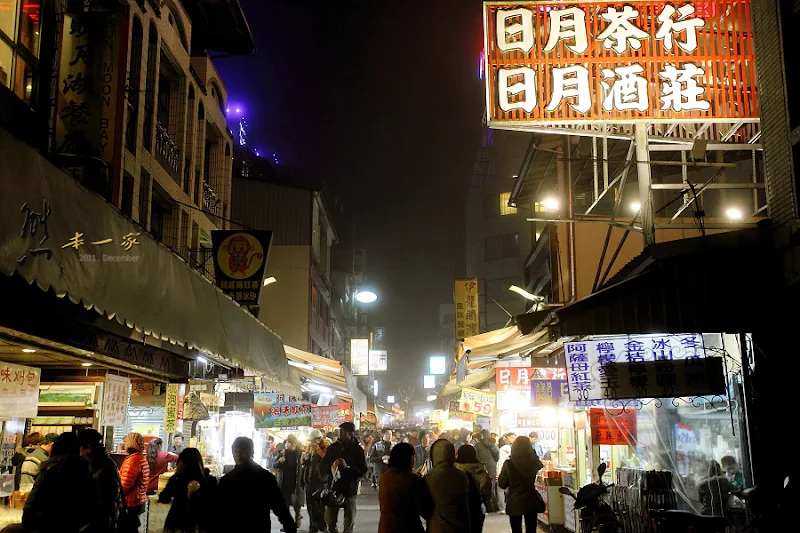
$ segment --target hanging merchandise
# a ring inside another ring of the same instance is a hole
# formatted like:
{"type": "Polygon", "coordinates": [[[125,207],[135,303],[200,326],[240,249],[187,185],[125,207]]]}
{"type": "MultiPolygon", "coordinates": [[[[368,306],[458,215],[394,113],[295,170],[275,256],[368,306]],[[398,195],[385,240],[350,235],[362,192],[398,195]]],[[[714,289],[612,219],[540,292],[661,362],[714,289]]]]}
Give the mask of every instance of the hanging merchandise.
{"type": "Polygon", "coordinates": [[[192,421],[198,421],[210,419],[208,408],[202,402],[198,393],[192,390],[184,399],[183,420],[192,421]]]}

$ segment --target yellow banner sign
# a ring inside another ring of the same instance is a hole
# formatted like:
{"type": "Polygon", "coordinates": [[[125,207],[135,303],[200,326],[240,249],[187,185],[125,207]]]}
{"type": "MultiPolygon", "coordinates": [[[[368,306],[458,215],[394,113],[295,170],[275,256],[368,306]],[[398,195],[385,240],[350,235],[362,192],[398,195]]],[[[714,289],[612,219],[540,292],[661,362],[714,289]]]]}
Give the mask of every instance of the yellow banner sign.
{"type": "Polygon", "coordinates": [[[165,428],[165,433],[172,433],[177,430],[178,410],[178,406],[179,384],[168,384],[166,394],[165,428]]]}
{"type": "Polygon", "coordinates": [[[496,394],[469,388],[463,388],[459,402],[459,409],[464,412],[485,417],[492,416],[496,402],[496,394]]]}
{"type": "Polygon", "coordinates": [[[469,279],[459,279],[455,280],[454,296],[455,310],[456,340],[463,340],[468,337],[480,334],[478,294],[478,278],[471,278],[469,279]]]}

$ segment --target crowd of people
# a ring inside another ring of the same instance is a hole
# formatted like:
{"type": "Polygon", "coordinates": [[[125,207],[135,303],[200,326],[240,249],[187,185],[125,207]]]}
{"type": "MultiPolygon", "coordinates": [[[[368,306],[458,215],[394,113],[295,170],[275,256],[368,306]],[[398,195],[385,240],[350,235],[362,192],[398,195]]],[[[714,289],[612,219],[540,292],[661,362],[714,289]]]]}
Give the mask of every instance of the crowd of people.
{"type": "Polygon", "coordinates": [[[67,533],[134,533],[145,523],[148,497],[157,493],[158,502],[171,505],[164,524],[164,533],[208,533],[270,528],[270,510],[278,517],[284,532],[295,533],[302,524],[302,506],[308,509],[310,533],[339,533],[339,510],[343,509],[343,533],[352,533],[355,524],[358,494],[370,484],[378,493],[380,508],[379,533],[429,532],[434,533],[481,533],[487,512],[507,513],[513,532],[521,532],[524,520],[530,532],[535,530],[534,480],[541,466],[533,439],[508,434],[499,438],[485,430],[476,432],[465,430],[438,432],[416,428],[402,428],[358,431],[348,421],[332,432],[312,431],[306,444],[291,435],[272,452],[271,463],[277,476],[255,463],[253,440],[242,436],[233,442],[234,468],[218,481],[204,466],[199,450],[182,446],[182,437],[174,440],[170,451],[164,451],[162,439],[152,439],[146,447],[143,435],[130,432],[123,441],[125,456],[119,468],[105,448],[101,434],[92,428],[73,433],[27,436],[15,460],[18,488],[30,491],[24,504],[22,524],[8,527],[8,532],[39,533],[58,530],[67,533]],[[159,486],[159,477],[173,463],[176,468],[163,488],[159,486]]]}

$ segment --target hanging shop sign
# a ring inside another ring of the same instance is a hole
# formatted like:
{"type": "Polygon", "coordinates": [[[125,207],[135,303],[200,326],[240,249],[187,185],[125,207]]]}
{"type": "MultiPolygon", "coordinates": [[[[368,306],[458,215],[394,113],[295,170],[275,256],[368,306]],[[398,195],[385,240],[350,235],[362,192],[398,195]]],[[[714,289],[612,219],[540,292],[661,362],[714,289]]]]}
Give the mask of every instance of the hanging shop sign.
{"type": "Polygon", "coordinates": [[[129,403],[128,396],[130,385],[130,379],[122,376],[107,374],[104,385],[103,396],[102,426],[125,426],[126,418],[129,403]]]}
{"type": "Polygon", "coordinates": [[[462,389],[459,402],[461,411],[477,415],[486,416],[490,416],[493,414],[496,402],[495,394],[475,389],[467,388],[462,389]]]}
{"type": "Polygon", "coordinates": [[[435,389],[436,387],[436,376],[434,375],[429,374],[427,375],[423,375],[423,389],[435,389]]]}
{"type": "Polygon", "coordinates": [[[486,92],[489,125],[506,124],[561,124],[649,121],[737,120],[754,121],[758,118],[753,40],[749,0],[708,0],[680,4],[639,0],[622,2],[488,2],[484,4],[486,92]]]}
{"type": "Polygon", "coordinates": [[[447,410],[435,409],[430,411],[429,418],[429,422],[432,424],[437,424],[441,422],[445,422],[449,417],[449,411],[447,410]]]}
{"type": "Polygon", "coordinates": [[[387,343],[385,327],[374,327],[372,330],[372,347],[377,350],[383,350],[387,349],[387,343]]]}
{"type": "Polygon", "coordinates": [[[312,422],[311,404],[307,401],[281,393],[254,393],[254,415],[256,428],[278,428],[311,426],[312,422]]]}
{"type": "MultiPolygon", "coordinates": [[[[667,397],[682,396],[671,392],[681,392],[679,387],[662,387],[674,381],[676,385],[678,378],[655,377],[656,366],[666,371],[683,373],[682,384],[688,385],[687,380],[708,368],[700,365],[671,365],[672,362],[705,358],[706,354],[703,336],[699,334],[652,334],[648,335],[633,335],[564,343],[564,349],[569,387],[569,399],[574,402],[579,401],[628,398],[667,397]],[[663,365],[647,365],[648,362],[664,362],[663,365]],[[624,363],[633,363],[633,367],[624,368],[624,363]]],[[[695,390],[703,388],[698,385],[695,390]]]]}
{"type": "Polygon", "coordinates": [[[165,433],[169,434],[177,431],[178,411],[179,400],[178,402],[180,384],[167,384],[165,411],[165,433]]]}
{"type": "Polygon", "coordinates": [[[590,408],[590,423],[592,443],[594,445],[602,444],[605,445],[635,445],[637,437],[637,428],[636,411],[616,411],[599,408],[590,408]]]}
{"type": "Polygon", "coordinates": [[[0,362],[0,417],[34,418],[37,416],[40,384],[40,369],[8,363],[0,362]]]}
{"type": "Polygon", "coordinates": [[[311,411],[312,421],[311,426],[315,428],[332,427],[338,427],[341,423],[353,421],[352,409],[350,404],[335,404],[337,405],[319,406],[312,406],[311,411]]]}
{"type": "Polygon", "coordinates": [[[272,230],[213,230],[212,235],[212,254],[214,261],[217,286],[227,295],[243,306],[254,306],[259,305],[272,237],[272,230]]]}
{"type": "Polygon", "coordinates": [[[369,339],[351,339],[351,373],[355,376],[365,376],[369,374],[369,339]]]}
{"type": "Polygon", "coordinates": [[[445,375],[447,370],[447,358],[444,356],[429,356],[429,374],[434,375],[445,375]]]}
{"type": "Polygon", "coordinates": [[[532,404],[533,380],[567,380],[566,369],[560,368],[506,367],[508,368],[495,368],[496,375],[497,407],[502,410],[518,410],[530,408],[532,404]]]}
{"type": "Polygon", "coordinates": [[[388,352],[385,350],[369,350],[369,372],[382,371],[388,371],[388,352]]]}
{"type": "Polygon", "coordinates": [[[478,278],[471,278],[469,279],[456,279],[454,289],[456,340],[462,341],[467,337],[473,336],[480,333],[479,313],[479,305],[478,278]]]}
{"type": "Polygon", "coordinates": [[[568,382],[565,380],[543,380],[535,379],[530,381],[530,404],[534,407],[553,406],[557,407],[560,403],[562,398],[568,398],[568,382]]]}

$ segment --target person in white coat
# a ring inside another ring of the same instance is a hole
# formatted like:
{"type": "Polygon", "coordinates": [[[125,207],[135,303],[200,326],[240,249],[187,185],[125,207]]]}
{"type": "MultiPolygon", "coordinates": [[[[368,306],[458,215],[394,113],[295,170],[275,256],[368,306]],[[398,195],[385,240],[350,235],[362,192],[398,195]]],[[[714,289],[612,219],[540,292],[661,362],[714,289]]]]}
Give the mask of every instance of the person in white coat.
{"type": "MultiPolygon", "coordinates": [[[[513,441],[514,435],[509,433],[510,434],[503,435],[498,441],[498,445],[500,453],[497,463],[497,472],[501,472],[504,463],[510,458],[511,450],[511,445],[513,441]]],[[[498,514],[505,514],[506,500],[506,494],[505,490],[501,489],[495,483],[496,493],[496,499],[498,506],[498,514]]]]}

